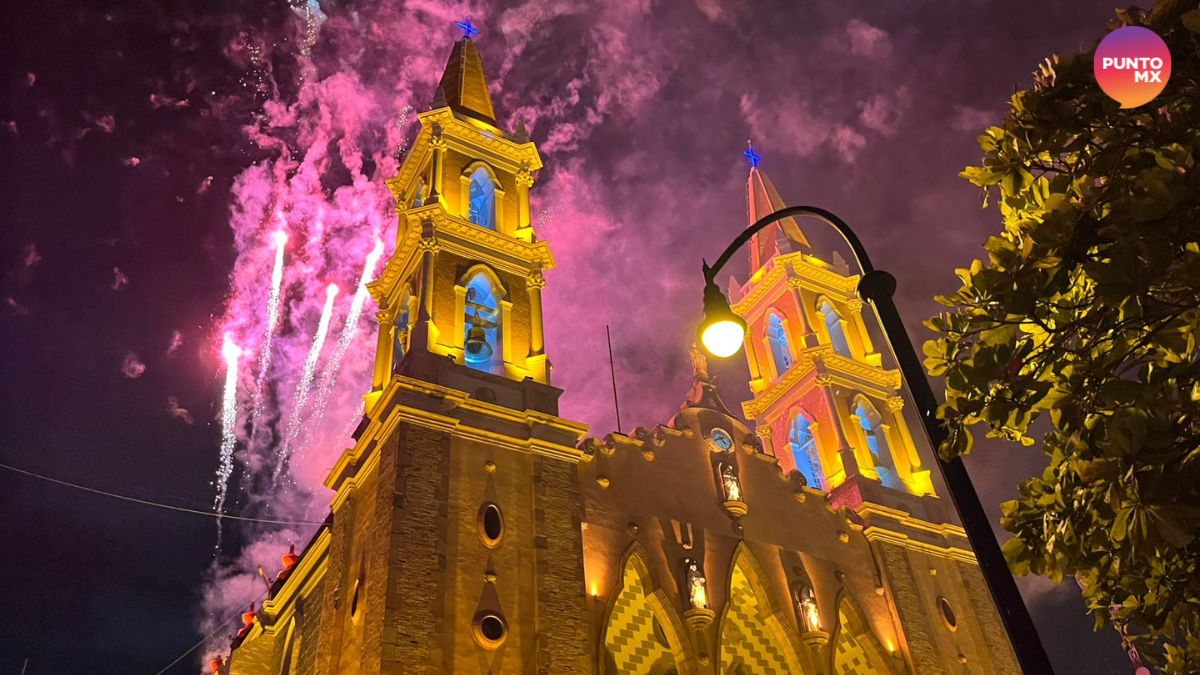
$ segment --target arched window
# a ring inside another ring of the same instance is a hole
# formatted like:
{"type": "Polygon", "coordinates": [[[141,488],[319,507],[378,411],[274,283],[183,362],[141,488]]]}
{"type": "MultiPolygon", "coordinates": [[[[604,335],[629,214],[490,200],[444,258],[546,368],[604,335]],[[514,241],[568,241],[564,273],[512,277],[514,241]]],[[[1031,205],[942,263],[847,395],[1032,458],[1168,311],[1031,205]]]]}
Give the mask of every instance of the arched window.
{"type": "Polygon", "coordinates": [[[482,271],[476,273],[466,285],[464,309],[464,360],[467,365],[476,369],[490,372],[502,361],[500,337],[500,319],[498,295],[489,276],[482,271]]]}
{"type": "Polygon", "coordinates": [[[834,351],[843,356],[850,357],[851,354],[841,317],[833,306],[826,300],[822,300],[818,308],[828,332],[834,351]]]}
{"type": "Polygon", "coordinates": [[[425,183],[423,178],[419,180],[419,181],[412,200],[411,205],[412,208],[417,208],[424,205],[425,183]]]}
{"type": "Polygon", "coordinates": [[[824,489],[824,477],[814,436],[812,432],[811,421],[804,415],[799,413],[794,416],[789,435],[789,442],[797,470],[803,474],[809,486],[819,489],[824,489]]]}
{"type": "Polygon", "coordinates": [[[495,230],[495,188],[490,174],[485,168],[479,167],[471,175],[469,183],[469,221],[485,228],[495,230]]]}
{"type": "Polygon", "coordinates": [[[900,489],[902,485],[896,472],[893,459],[882,423],[882,418],[871,405],[863,399],[858,399],[855,408],[855,413],[863,430],[869,452],[881,483],[889,487],[900,489]]]}
{"type": "Polygon", "coordinates": [[[767,328],[767,337],[770,347],[777,375],[783,375],[792,365],[792,355],[785,331],[782,318],[777,314],[772,313],[769,317],[767,328]]]}
{"type": "Polygon", "coordinates": [[[413,321],[413,313],[416,299],[412,292],[411,287],[406,286],[400,301],[397,306],[396,317],[394,322],[393,337],[394,342],[393,349],[393,369],[397,366],[407,352],[409,332],[413,321]]]}

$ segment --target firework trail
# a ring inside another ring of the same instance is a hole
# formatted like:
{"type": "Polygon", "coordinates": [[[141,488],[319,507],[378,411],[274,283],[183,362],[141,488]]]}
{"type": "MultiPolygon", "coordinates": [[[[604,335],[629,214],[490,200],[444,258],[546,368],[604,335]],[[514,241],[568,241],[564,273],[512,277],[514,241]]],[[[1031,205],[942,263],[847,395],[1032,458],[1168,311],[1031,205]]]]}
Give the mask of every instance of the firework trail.
{"type": "Polygon", "coordinates": [[[276,467],[275,475],[276,479],[290,456],[290,446],[298,435],[305,405],[311,392],[317,363],[327,336],[335,299],[339,290],[337,285],[330,283],[326,290],[326,300],[311,347],[308,352],[293,400],[291,416],[285,432],[282,456],[276,467]]]}
{"type": "Polygon", "coordinates": [[[230,334],[225,333],[222,348],[222,354],[226,363],[226,374],[222,404],[222,436],[219,459],[219,464],[216,474],[216,495],[214,501],[214,509],[217,515],[217,550],[221,545],[221,516],[224,511],[229,479],[233,468],[233,453],[236,446],[238,360],[242,353],[242,349],[235,344],[230,334]]]}
{"type": "Polygon", "coordinates": [[[314,403],[312,419],[317,424],[323,416],[327,401],[332,392],[343,360],[357,333],[357,329],[362,310],[369,295],[367,284],[373,277],[376,266],[383,253],[383,242],[377,240],[374,247],[367,257],[352,302],[333,352],[323,368],[314,403]]]}
{"type": "Polygon", "coordinates": [[[267,323],[259,360],[259,365],[254,394],[254,401],[251,419],[252,434],[264,409],[263,392],[264,385],[271,364],[273,341],[279,318],[279,307],[284,265],[284,249],[288,239],[287,233],[281,229],[274,233],[273,238],[276,248],[267,308],[267,323]]]}

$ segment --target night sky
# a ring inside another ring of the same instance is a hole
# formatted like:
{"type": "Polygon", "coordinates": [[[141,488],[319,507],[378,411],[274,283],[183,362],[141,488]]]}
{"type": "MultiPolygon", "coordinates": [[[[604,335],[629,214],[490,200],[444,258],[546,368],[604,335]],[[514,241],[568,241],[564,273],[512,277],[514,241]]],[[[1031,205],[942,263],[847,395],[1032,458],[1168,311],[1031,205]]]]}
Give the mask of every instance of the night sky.
{"type": "MultiPolygon", "coordinates": [[[[396,230],[383,180],[395,170],[395,152],[414,131],[412,109],[425,110],[462,18],[474,19],[501,126],[524,120],[546,161],[535,190],[535,226],[559,258],[546,287],[547,346],[566,416],[588,422],[598,437],[614,429],[603,326],[612,324],[624,427],[665,422],[681,401],[691,376],[686,356],[699,314],[701,257],[713,259],[745,223],[745,143],[750,137],[785,200],[830,208],[857,229],[876,263],[899,279],[898,301],[914,338],[925,339],[921,321],[937,310],[931,297],[957,287],[953,269],[967,266],[1000,219],[956,173],[981,155],[973,139],[1005,113],[1007,98],[1048,54],[1084,50],[1104,34],[1112,0],[923,2],[605,2],[538,0],[522,3],[358,1],[299,4],[222,0],[116,0],[107,6],[47,0],[8,4],[0,33],[0,462],[108,491],[198,509],[212,508],[221,432],[222,340],[226,332],[247,349],[239,382],[239,448],[227,509],[250,516],[319,521],[327,502],[319,481],[345,445],[371,357],[374,307],[344,330],[356,281],[377,239],[389,255],[396,230]],[[298,432],[295,484],[272,485],[268,463],[288,428],[300,371],[330,282],[343,286],[308,415],[298,432]],[[274,366],[262,380],[262,422],[250,425],[270,272],[270,233],[282,226],[291,235],[274,366]]],[[[226,528],[220,557],[212,519],[138,506],[0,471],[0,673],[30,673],[156,673],[213,628],[222,637],[170,671],[195,673],[203,653],[226,646],[223,627],[261,588],[252,567],[278,568],[279,547],[306,542],[310,530],[226,528]]],[[[1074,586],[1021,582],[1059,673],[1130,672],[1111,632],[1093,635],[1074,586]]],[[[985,503],[993,507],[1041,465],[1037,450],[985,444],[969,462],[985,503]]],[[[744,358],[719,368],[728,404],[747,396],[744,358]]],[[[829,236],[807,229],[818,248],[829,236]]]]}

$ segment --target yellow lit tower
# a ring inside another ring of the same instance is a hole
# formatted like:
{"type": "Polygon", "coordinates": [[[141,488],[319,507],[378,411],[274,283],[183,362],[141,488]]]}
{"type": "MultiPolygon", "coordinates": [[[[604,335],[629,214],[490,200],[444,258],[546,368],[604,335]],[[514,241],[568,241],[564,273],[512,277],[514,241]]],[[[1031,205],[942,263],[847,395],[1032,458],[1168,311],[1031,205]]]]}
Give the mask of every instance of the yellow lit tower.
{"type": "Polygon", "coordinates": [[[542,272],[555,265],[550,250],[530,228],[529,191],[542,160],[522,129],[509,134],[497,122],[479,53],[469,34],[455,44],[430,109],[419,115],[420,129],[395,178],[389,181],[400,214],[395,252],[370,290],[377,304],[379,332],[374,378],[354,447],[343,452],[325,483],[334,493],[329,521],[285,572],[262,609],[250,618],[225,669],[233,673],[562,673],[587,671],[592,659],[583,571],[576,446],[587,427],[557,417],[558,390],[550,386],[541,315],[542,272]]]}

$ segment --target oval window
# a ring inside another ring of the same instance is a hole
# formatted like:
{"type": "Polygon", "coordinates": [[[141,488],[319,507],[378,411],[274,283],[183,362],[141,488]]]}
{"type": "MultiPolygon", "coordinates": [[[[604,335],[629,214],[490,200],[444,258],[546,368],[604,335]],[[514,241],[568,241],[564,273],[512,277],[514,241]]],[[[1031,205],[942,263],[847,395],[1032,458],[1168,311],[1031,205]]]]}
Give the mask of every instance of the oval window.
{"type": "Polygon", "coordinates": [[[489,547],[494,547],[498,545],[503,534],[504,529],[503,524],[503,518],[498,506],[493,503],[487,503],[482,508],[479,517],[479,525],[481,537],[485,545],[489,547]]]}
{"type": "Polygon", "coordinates": [[[474,636],[478,644],[488,649],[496,649],[502,644],[506,637],[507,631],[506,623],[500,615],[492,611],[486,611],[477,615],[474,628],[474,636]]]}
{"type": "Polygon", "coordinates": [[[730,450],[733,446],[733,438],[724,430],[719,428],[715,428],[710,431],[709,437],[715,446],[724,451],[730,450]]]}
{"type": "Polygon", "coordinates": [[[939,596],[938,601],[939,608],[942,614],[943,619],[948,628],[952,631],[956,629],[957,625],[957,619],[952,607],[947,599],[944,597],[939,596]]]}

